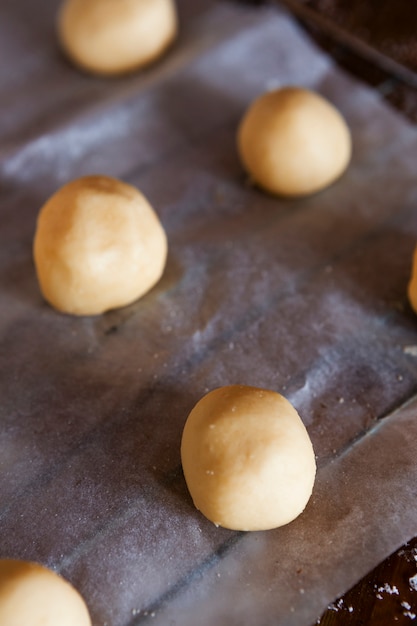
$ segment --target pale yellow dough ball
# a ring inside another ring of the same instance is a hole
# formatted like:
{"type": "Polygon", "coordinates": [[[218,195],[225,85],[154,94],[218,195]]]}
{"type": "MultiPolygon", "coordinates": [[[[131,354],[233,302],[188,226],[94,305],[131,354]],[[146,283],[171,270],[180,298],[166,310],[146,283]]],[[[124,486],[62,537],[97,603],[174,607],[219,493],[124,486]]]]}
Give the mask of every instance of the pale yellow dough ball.
{"type": "Polygon", "coordinates": [[[234,385],[219,388],[209,393],[200,400],[191,412],[185,424],[181,445],[181,457],[185,479],[196,508],[215,524],[229,529],[247,531],[272,529],[291,522],[303,511],[312,493],[316,470],[315,456],[310,438],[297,412],[283,396],[275,392],[247,386],[234,385]]]}
{"type": "Polygon", "coordinates": [[[263,94],[251,104],[243,118],[238,130],[238,149],[243,165],[255,183],[270,193],[283,196],[302,196],[317,192],[336,180],[345,170],[351,158],[351,137],[349,129],[344,119],[335,107],[321,96],[311,91],[295,87],[287,87],[263,94]]]}
{"type": "Polygon", "coordinates": [[[417,245],[413,255],[412,263],[411,276],[408,286],[408,295],[409,301],[415,313],[417,313],[417,245]]]}
{"type": "Polygon", "coordinates": [[[46,300],[54,307],[63,312],[78,315],[96,315],[131,303],[147,292],[160,278],[164,269],[167,253],[167,239],[161,223],[148,201],[135,187],[108,176],[87,176],[70,182],[57,191],[46,203],[39,213],[34,241],[34,260],[41,290],[46,300]]]}
{"type": "Polygon", "coordinates": [[[0,625],[5,626],[91,626],[91,622],[86,604],[80,594],[64,579],[50,570],[38,564],[24,561],[4,559],[0,561],[0,625]]]}
{"type": "Polygon", "coordinates": [[[79,66],[92,73],[112,75],[127,73],[147,65],[159,57],[173,41],[177,33],[177,16],[174,0],[65,0],[58,17],[58,34],[62,47],[69,57],[79,66]]]}

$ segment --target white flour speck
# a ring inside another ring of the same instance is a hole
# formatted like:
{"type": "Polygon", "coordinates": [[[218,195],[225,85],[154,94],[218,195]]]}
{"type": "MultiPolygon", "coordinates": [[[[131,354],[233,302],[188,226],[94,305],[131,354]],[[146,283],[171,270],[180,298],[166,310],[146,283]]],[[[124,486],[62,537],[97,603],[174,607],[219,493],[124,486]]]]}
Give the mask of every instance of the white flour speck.
{"type": "Polygon", "coordinates": [[[383,592],[387,593],[391,595],[399,595],[399,591],[397,587],[395,585],[391,587],[388,583],[385,583],[384,585],[378,588],[378,592],[383,592]]]}
{"type": "Polygon", "coordinates": [[[416,614],[411,612],[412,611],[404,611],[403,614],[406,617],[411,618],[409,619],[414,620],[416,618],[416,614]]]}

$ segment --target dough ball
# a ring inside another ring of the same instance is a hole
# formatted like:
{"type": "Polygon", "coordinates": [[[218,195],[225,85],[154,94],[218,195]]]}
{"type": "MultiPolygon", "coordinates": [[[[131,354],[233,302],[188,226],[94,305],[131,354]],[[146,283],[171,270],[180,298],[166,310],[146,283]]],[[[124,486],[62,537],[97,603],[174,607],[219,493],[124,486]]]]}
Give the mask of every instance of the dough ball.
{"type": "Polygon", "coordinates": [[[38,219],[34,242],[34,260],[41,290],[46,300],[54,307],[60,311],[77,315],[94,315],[129,304],[147,292],[161,277],[166,262],[167,248],[166,235],[153,209],[143,195],[134,187],[115,179],[104,176],[89,176],[72,181],[65,185],[52,196],[41,209],[38,219]]]}
{"type": "Polygon", "coordinates": [[[411,276],[408,286],[408,298],[413,309],[417,314],[417,245],[413,255],[412,265],[411,276]]]}
{"type": "Polygon", "coordinates": [[[64,579],[50,570],[36,563],[5,559],[0,561],[0,625],[8,626],[91,626],[91,622],[85,602],[79,593],[64,579]]]}
{"type": "Polygon", "coordinates": [[[314,193],[330,184],[342,174],[350,161],[351,153],[351,138],[347,124],[335,107],[319,95],[305,89],[291,87],[287,87],[264,94],[254,101],[244,116],[238,131],[238,148],[243,165],[257,184],[273,194],[285,196],[300,196],[314,193]]]}
{"type": "Polygon", "coordinates": [[[211,392],[200,400],[191,412],[184,427],[181,446],[181,457],[186,482],[195,505],[206,517],[217,525],[234,530],[266,530],[284,525],[296,518],[304,509],[312,492],[316,468],[314,452],[309,436],[297,412],[285,398],[276,392],[245,386],[238,385],[222,387],[211,392]]]}
{"type": "Polygon", "coordinates": [[[63,49],[76,64],[93,73],[109,75],[121,74],[135,70],[152,62],[162,54],[175,38],[177,31],[177,19],[174,0],[66,0],[61,9],[58,20],[58,33],[63,49]]]}

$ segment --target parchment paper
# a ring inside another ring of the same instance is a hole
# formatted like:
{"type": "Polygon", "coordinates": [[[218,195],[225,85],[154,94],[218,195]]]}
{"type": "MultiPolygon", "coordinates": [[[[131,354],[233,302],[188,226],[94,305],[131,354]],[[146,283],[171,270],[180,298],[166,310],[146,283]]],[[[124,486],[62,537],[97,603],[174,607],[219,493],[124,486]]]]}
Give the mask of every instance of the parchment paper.
{"type": "Polygon", "coordinates": [[[416,488],[417,482],[417,318],[407,302],[406,290],[417,233],[417,132],[373,92],[342,73],[310,40],[286,12],[214,2],[180,4],[181,38],[165,59],[144,73],[110,81],[83,75],[65,61],[57,48],[54,31],[55,2],[18,0],[1,10],[0,99],[1,104],[0,195],[0,556],[37,560],[65,575],[86,598],[95,626],[175,625],[306,626],[314,622],[326,605],[417,532],[416,488]],[[194,509],[181,472],[179,446],[184,421],[196,401],[212,387],[235,383],[255,385],[283,392],[295,405],[310,432],[320,466],[313,496],[305,512],[292,524],[270,532],[247,534],[216,528],[194,509]],[[154,205],[168,234],[170,252],[165,274],[154,290],[132,306],[94,318],[76,318],[56,313],[41,299],[30,254],[37,212],[50,193],[72,177],[97,172],[118,176],[138,186],[154,205]],[[272,198],[250,185],[239,164],[235,144],[236,126],[252,98],[268,88],[290,83],[314,88],[330,99],[344,114],[353,132],[354,158],[346,174],[330,188],[310,198],[290,201],[272,198]]]}

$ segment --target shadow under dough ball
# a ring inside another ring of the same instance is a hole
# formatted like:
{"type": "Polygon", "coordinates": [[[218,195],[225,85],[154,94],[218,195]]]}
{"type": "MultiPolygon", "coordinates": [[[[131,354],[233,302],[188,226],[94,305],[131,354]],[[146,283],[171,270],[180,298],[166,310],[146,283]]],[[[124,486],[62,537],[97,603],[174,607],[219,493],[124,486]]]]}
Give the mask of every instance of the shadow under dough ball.
{"type": "Polygon", "coordinates": [[[63,312],[78,315],[95,315],[130,304],[151,289],[161,277],[165,266],[167,253],[167,238],[158,217],[147,200],[135,187],[113,178],[105,176],[87,176],[70,182],[62,187],[48,200],[39,213],[34,241],[34,258],[37,275],[41,290],[46,300],[54,307],[63,312]]]}
{"type": "Polygon", "coordinates": [[[242,119],[238,132],[238,149],[242,163],[254,182],[270,193],[282,196],[302,196],[314,193],[326,187],[338,178],[347,167],[351,157],[351,138],[349,129],[344,119],[335,107],[321,96],[311,91],[296,87],[287,87],[263,94],[252,103],[242,119]]]}
{"type": "Polygon", "coordinates": [[[177,31],[177,16],[174,0],[65,0],[58,15],[58,36],[63,50],[75,64],[91,73],[106,75],[118,75],[134,71],[151,63],[163,54],[176,37],[177,31]]]}

